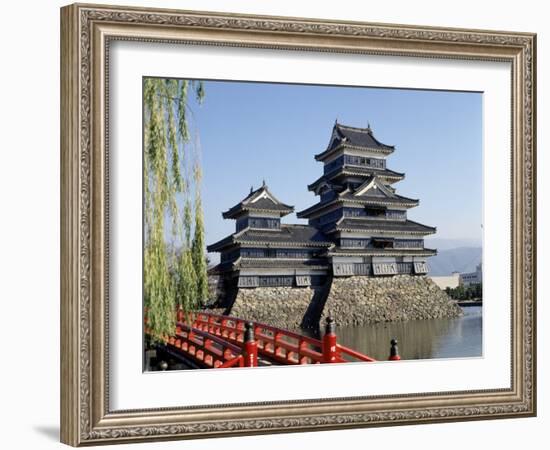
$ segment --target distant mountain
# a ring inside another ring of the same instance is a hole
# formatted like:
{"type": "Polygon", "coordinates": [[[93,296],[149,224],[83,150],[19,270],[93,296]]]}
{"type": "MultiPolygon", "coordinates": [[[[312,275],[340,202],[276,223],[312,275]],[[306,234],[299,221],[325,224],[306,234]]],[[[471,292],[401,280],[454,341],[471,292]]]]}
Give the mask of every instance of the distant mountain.
{"type": "Polygon", "coordinates": [[[437,255],[429,258],[428,262],[430,269],[429,275],[434,276],[443,276],[450,275],[454,272],[458,272],[462,273],[475,271],[477,265],[481,262],[482,256],[482,247],[457,247],[459,248],[445,249],[439,249],[437,255]]]}
{"type": "Polygon", "coordinates": [[[429,237],[425,239],[425,247],[437,249],[439,251],[455,249],[463,247],[482,247],[481,239],[450,239],[435,237],[429,237]]]}

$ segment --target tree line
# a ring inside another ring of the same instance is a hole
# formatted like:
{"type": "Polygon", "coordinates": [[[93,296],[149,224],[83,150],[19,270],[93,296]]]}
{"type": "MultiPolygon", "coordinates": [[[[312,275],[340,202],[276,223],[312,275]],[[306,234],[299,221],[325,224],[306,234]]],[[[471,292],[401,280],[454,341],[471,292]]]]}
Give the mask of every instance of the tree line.
{"type": "Polygon", "coordinates": [[[461,300],[473,300],[482,299],[482,284],[471,284],[473,285],[466,286],[460,285],[455,288],[446,287],[445,291],[452,299],[461,300]]]}

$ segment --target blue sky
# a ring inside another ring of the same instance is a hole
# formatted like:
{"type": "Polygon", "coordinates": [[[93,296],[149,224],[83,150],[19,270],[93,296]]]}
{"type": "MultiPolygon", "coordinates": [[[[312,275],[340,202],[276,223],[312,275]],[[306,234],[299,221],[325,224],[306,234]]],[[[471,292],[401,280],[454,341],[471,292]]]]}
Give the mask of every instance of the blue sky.
{"type": "MultiPolygon", "coordinates": [[[[192,101],[190,125],[196,142],[200,142],[203,176],[202,190],[206,230],[206,243],[210,244],[235,231],[234,221],[222,219],[221,213],[238,202],[248,194],[251,186],[257,188],[265,179],[272,193],[282,201],[295,207],[299,211],[317,202],[317,198],[306,187],[322,174],[322,164],[314,160],[314,155],[324,150],[328,143],[335,119],[347,125],[365,128],[369,122],[377,140],[397,147],[387,161],[388,169],[406,173],[405,179],[394,185],[400,195],[420,199],[420,206],[409,211],[409,218],[437,228],[436,238],[481,242],[482,200],[482,93],[279,84],[223,81],[205,81],[205,100],[200,106],[192,101]]],[[[306,223],[292,214],[284,218],[283,222],[306,223]]]]}

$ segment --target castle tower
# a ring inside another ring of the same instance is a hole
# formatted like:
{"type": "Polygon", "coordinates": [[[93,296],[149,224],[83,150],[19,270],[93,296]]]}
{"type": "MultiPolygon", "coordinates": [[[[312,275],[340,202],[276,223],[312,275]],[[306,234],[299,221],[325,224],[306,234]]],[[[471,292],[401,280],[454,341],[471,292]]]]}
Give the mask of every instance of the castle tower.
{"type": "Polygon", "coordinates": [[[398,195],[393,185],[403,179],[406,175],[387,169],[386,158],[394,152],[394,147],[382,143],[375,138],[370,127],[359,128],[342,125],[336,122],[327,149],[314,158],[324,164],[323,175],[307,187],[321,198],[318,203],[296,214],[300,218],[307,218],[311,226],[316,228],[335,244],[325,254],[335,277],[358,275],[373,276],[384,276],[402,274],[425,274],[429,271],[425,259],[436,254],[436,250],[424,248],[424,236],[435,233],[436,229],[407,219],[407,211],[419,204],[418,200],[398,195]]]}
{"type": "Polygon", "coordinates": [[[221,287],[217,305],[226,307],[228,314],[282,327],[314,326],[330,313],[338,313],[338,324],[353,325],[390,321],[455,317],[461,314],[460,308],[426,275],[428,271],[426,260],[437,252],[424,247],[424,236],[435,233],[435,228],[409,220],[407,216],[409,209],[417,207],[420,201],[397,194],[395,186],[405,175],[387,168],[386,160],[396,149],[377,140],[370,128],[357,128],[335,123],[327,149],[314,157],[324,164],[323,175],[308,187],[319,197],[319,202],[296,215],[309,221],[307,225],[281,223],[281,218],[293,212],[294,208],[279,201],[269,190],[265,183],[223,214],[223,218],[236,220],[236,232],[207,247],[208,252],[221,252],[221,262],[208,272],[221,287]]]}
{"type": "Polygon", "coordinates": [[[319,255],[327,250],[331,243],[314,227],[304,225],[282,224],[280,219],[294,211],[293,207],[280,202],[270,191],[264,181],[260,188],[253,190],[240,202],[222,214],[224,219],[232,219],[236,221],[236,232],[207,247],[208,252],[220,252],[220,264],[209,273],[223,276],[225,282],[240,288],[273,287],[285,286],[290,287],[318,286],[324,282],[327,271],[326,259],[320,259],[319,255]]]}

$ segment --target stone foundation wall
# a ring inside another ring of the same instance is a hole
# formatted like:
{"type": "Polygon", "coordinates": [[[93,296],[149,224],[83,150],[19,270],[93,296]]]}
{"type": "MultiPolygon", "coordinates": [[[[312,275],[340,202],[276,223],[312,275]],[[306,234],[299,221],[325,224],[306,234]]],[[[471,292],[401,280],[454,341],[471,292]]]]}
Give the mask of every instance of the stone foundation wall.
{"type": "Polygon", "coordinates": [[[356,276],[329,280],[326,286],[313,288],[279,287],[239,288],[234,294],[234,300],[225,311],[226,314],[284,328],[296,328],[302,326],[317,326],[329,314],[334,317],[338,325],[359,325],[377,322],[459,317],[463,311],[427,276],[398,275],[390,277],[370,277],[356,276]]]}
{"type": "Polygon", "coordinates": [[[305,287],[301,288],[287,287],[257,287],[259,288],[248,289],[240,288],[230,311],[230,315],[268,324],[274,326],[285,328],[298,328],[302,323],[315,294],[316,289],[305,287]]]}
{"type": "Polygon", "coordinates": [[[427,276],[398,275],[390,277],[365,277],[355,276],[347,278],[334,278],[325,305],[323,313],[323,319],[329,314],[334,317],[338,325],[356,325],[389,321],[401,321],[423,319],[446,318],[459,317],[462,313],[461,309],[427,276]]]}

